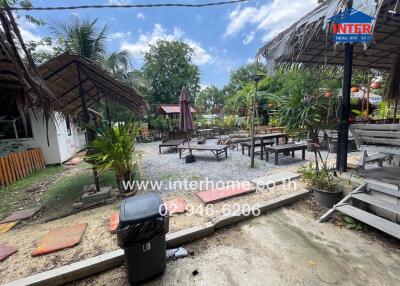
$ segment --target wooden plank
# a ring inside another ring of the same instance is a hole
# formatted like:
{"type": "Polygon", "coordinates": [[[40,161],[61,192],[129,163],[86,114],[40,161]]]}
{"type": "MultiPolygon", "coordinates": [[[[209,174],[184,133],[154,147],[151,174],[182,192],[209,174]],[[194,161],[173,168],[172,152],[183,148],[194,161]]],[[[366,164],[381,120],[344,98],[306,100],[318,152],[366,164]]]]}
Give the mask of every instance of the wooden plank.
{"type": "Polygon", "coordinates": [[[29,160],[28,159],[28,155],[27,151],[25,151],[21,153],[23,158],[24,164],[26,167],[27,175],[28,177],[31,173],[32,172],[29,160]]]}
{"type": "Polygon", "coordinates": [[[396,155],[400,155],[400,148],[393,148],[381,146],[363,145],[359,146],[360,150],[373,151],[379,153],[392,154],[396,155]]]}
{"type": "Polygon", "coordinates": [[[393,138],[400,138],[400,130],[399,132],[381,131],[368,131],[360,130],[356,132],[358,136],[376,137],[393,138]]]}
{"type": "Polygon", "coordinates": [[[43,153],[41,149],[39,147],[38,151],[40,156],[41,162],[43,169],[47,168],[46,167],[43,153]]]}
{"type": "Polygon", "coordinates": [[[378,216],[369,213],[347,204],[345,204],[337,207],[336,206],[336,210],[341,212],[352,217],[373,227],[393,236],[400,239],[400,225],[387,220],[378,216]]]}
{"type": "Polygon", "coordinates": [[[378,207],[396,214],[400,215],[400,207],[397,205],[373,196],[367,194],[363,194],[359,193],[361,194],[353,194],[351,197],[364,202],[371,205],[378,207]]]}
{"type": "Polygon", "coordinates": [[[11,165],[11,163],[10,156],[8,155],[3,158],[5,158],[5,162],[6,162],[10,177],[10,184],[16,181],[16,179],[14,171],[11,165]]]}
{"type": "MultiPolygon", "coordinates": [[[[5,176],[4,173],[4,169],[0,161],[0,182],[1,186],[6,186],[5,176]]],[[[0,160],[2,159],[1,157],[0,160]]]]}
{"type": "Polygon", "coordinates": [[[18,180],[22,178],[22,177],[19,170],[16,158],[15,153],[10,153],[10,157],[12,162],[12,165],[11,165],[14,170],[16,176],[16,180],[18,180]]]}
{"type": "Polygon", "coordinates": [[[366,181],[368,184],[368,190],[372,190],[396,197],[400,198],[400,191],[398,186],[397,186],[382,182],[373,180],[366,180],[366,181]]]}
{"type": "Polygon", "coordinates": [[[43,160],[42,153],[40,148],[39,148],[36,150],[39,161],[40,167],[42,171],[43,169],[44,171],[45,167],[43,160]]]}
{"type": "Polygon", "coordinates": [[[364,183],[358,187],[353,191],[347,195],[332,208],[329,210],[317,220],[317,223],[322,223],[328,221],[336,211],[336,207],[345,203],[350,199],[353,194],[357,193],[361,193],[367,190],[367,183],[364,183]]]}
{"type": "Polygon", "coordinates": [[[36,149],[31,149],[33,150],[30,150],[31,157],[34,165],[35,171],[38,171],[39,170],[39,166],[36,155],[35,150],[36,149]]]}
{"type": "Polygon", "coordinates": [[[11,183],[10,182],[8,171],[6,164],[5,159],[6,158],[2,157],[0,159],[3,170],[4,178],[5,182],[5,186],[7,186],[11,183]]]}
{"type": "Polygon", "coordinates": [[[354,124],[350,126],[351,130],[378,130],[378,131],[382,130],[387,131],[391,130],[396,131],[400,131],[400,124],[354,124]]]}
{"type": "Polygon", "coordinates": [[[23,158],[21,152],[18,152],[17,155],[19,161],[20,167],[21,165],[21,170],[23,174],[23,177],[27,177],[26,166],[24,164],[23,158]]]}
{"type": "Polygon", "coordinates": [[[359,136],[359,140],[363,143],[375,143],[382,144],[395,147],[400,147],[400,140],[398,139],[380,138],[363,136],[359,136]]]}

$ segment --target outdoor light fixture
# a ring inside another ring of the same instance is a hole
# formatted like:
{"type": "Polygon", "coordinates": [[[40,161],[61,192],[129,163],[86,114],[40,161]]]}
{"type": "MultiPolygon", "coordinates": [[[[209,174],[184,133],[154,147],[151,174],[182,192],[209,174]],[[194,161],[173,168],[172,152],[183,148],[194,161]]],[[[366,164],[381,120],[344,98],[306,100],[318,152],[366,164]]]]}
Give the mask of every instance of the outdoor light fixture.
{"type": "Polygon", "coordinates": [[[359,92],[359,87],[355,86],[354,85],[351,89],[352,94],[353,93],[355,93],[359,92]]]}
{"type": "Polygon", "coordinates": [[[324,95],[326,98],[330,98],[333,97],[333,92],[331,90],[327,90],[329,91],[326,91],[324,95]]]}

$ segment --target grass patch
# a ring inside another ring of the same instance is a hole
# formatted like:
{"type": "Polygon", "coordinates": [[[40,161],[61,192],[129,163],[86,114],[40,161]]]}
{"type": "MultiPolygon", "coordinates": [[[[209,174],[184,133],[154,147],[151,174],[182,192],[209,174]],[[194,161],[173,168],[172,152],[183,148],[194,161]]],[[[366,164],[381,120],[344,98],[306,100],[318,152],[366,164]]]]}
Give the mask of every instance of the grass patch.
{"type": "MultiPolygon", "coordinates": [[[[71,208],[74,201],[80,196],[82,188],[87,185],[90,185],[94,183],[93,173],[91,172],[80,175],[62,178],[43,195],[42,200],[42,205],[47,207],[54,208],[71,208]]],[[[100,182],[100,186],[108,186],[117,187],[116,177],[114,172],[108,171],[100,174],[99,178],[100,182]]]]}
{"type": "Polygon", "coordinates": [[[0,187],[0,214],[5,214],[9,212],[22,206],[26,198],[30,198],[31,194],[26,192],[25,190],[36,185],[39,182],[45,181],[46,179],[51,177],[62,171],[63,171],[63,167],[60,166],[56,167],[50,167],[40,171],[34,173],[28,177],[20,180],[7,187],[0,187]]]}

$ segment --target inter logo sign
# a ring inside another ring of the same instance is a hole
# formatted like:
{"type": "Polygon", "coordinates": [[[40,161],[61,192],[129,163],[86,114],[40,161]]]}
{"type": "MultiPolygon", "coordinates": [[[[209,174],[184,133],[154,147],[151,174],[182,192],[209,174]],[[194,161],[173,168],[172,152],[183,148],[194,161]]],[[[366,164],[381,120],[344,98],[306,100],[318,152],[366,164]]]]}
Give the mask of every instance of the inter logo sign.
{"type": "Polygon", "coordinates": [[[332,23],[332,38],[333,42],[340,43],[372,42],[372,23],[374,18],[364,13],[354,9],[348,9],[343,12],[336,15],[330,18],[330,20],[332,23]]]}

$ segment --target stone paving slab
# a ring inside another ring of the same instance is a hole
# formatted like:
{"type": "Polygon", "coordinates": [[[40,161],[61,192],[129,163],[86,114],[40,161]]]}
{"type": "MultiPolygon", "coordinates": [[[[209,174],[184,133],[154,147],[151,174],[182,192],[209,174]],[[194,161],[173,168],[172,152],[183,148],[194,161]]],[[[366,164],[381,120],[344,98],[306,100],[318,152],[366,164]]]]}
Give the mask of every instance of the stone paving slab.
{"type": "Polygon", "coordinates": [[[87,223],[82,224],[78,224],[73,226],[59,228],[49,231],[38,245],[36,249],[32,252],[32,256],[34,257],[52,253],[60,250],[72,247],[80,243],[85,232],[87,227],[87,223]]]}
{"type": "Polygon", "coordinates": [[[0,244],[0,262],[4,261],[6,259],[18,251],[17,250],[15,247],[9,246],[2,244],[0,244]]]}
{"type": "Polygon", "coordinates": [[[0,224],[2,224],[16,221],[21,220],[25,220],[30,218],[36,214],[40,209],[40,207],[35,208],[27,209],[26,209],[15,212],[11,214],[0,222],[0,224]]]}
{"type": "Polygon", "coordinates": [[[174,214],[178,214],[186,212],[186,208],[187,204],[185,199],[181,197],[179,197],[174,199],[166,201],[164,204],[170,215],[174,214]]]}
{"type": "Polygon", "coordinates": [[[0,234],[3,233],[5,233],[9,231],[16,226],[19,222],[20,221],[16,221],[14,222],[7,223],[1,224],[0,225],[0,234]]]}
{"type": "Polygon", "coordinates": [[[117,230],[119,223],[119,212],[116,212],[112,213],[109,225],[109,230],[111,234],[115,234],[117,231],[117,230]]]}
{"type": "Polygon", "coordinates": [[[64,165],[71,166],[77,165],[79,163],[83,161],[83,158],[79,157],[75,157],[77,158],[73,158],[65,162],[64,161],[64,165]]]}
{"type": "Polygon", "coordinates": [[[197,193],[196,195],[206,204],[210,204],[215,203],[235,197],[244,195],[252,193],[253,193],[257,190],[253,187],[248,186],[244,187],[229,187],[214,189],[197,193]]]}
{"type": "Polygon", "coordinates": [[[300,177],[300,175],[296,173],[290,172],[284,172],[286,173],[281,173],[262,177],[251,180],[251,182],[258,186],[256,187],[264,188],[269,186],[272,187],[283,183],[292,180],[294,180],[300,177]]]}

